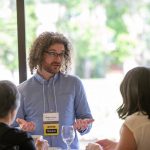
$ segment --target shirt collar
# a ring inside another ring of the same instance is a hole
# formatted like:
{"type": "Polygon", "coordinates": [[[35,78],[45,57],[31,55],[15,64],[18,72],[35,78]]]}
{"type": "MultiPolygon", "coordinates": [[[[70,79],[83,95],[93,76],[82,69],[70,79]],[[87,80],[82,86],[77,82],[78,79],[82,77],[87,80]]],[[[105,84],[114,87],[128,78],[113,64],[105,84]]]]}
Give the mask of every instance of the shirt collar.
{"type": "Polygon", "coordinates": [[[54,81],[55,82],[56,81],[58,77],[60,72],[56,74],[48,80],[45,79],[37,72],[34,77],[36,78],[36,81],[37,79],[40,83],[45,84],[49,84],[53,82],[54,81]]]}

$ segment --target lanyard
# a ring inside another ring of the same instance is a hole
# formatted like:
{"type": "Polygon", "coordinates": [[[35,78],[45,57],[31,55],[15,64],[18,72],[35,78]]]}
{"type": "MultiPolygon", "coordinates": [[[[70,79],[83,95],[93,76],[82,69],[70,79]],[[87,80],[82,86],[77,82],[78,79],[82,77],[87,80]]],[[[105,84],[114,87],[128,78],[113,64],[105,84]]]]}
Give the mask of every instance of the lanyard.
{"type": "MultiPolygon", "coordinates": [[[[53,94],[55,106],[55,110],[57,113],[57,108],[56,95],[55,87],[54,82],[54,78],[52,84],[53,90],[53,94]]],[[[44,107],[44,113],[46,113],[46,99],[45,94],[44,81],[43,83],[43,93],[44,107]]],[[[48,89],[48,95],[50,98],[50,93],[48,89]]]]}

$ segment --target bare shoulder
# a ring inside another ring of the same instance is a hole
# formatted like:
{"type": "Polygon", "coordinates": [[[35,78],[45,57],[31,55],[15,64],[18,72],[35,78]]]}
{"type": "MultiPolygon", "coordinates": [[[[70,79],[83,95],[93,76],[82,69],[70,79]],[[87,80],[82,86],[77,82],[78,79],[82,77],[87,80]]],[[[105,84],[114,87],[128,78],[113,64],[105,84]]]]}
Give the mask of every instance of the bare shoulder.
{"type": "Polygon", "coordinates": [[[123,124],[121,129],[120,138],[120,139],[115,150],[128,150],[126,149],[131,150],[136,150],[136,144],[135,139],[132,132],[131,131],[125,124],[123,124]]]}

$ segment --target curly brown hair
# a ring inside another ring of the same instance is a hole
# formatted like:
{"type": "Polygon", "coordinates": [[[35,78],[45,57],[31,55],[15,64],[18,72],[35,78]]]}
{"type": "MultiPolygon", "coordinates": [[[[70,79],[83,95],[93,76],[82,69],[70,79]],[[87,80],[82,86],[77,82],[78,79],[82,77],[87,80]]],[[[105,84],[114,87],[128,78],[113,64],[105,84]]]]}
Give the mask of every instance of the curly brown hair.
{"type": "Polygon", "coordinates": [[[29,67],[32,75],[33,73],[33,71],[38,69],[39,66],[41,68],[43,57],[44,51],[45,51],[52,45],[56,43],[59,43],[64,45],[65,49],[64,61],[63,62],[60,71],[64,73],[67,73],[70,68],[71,64],[71,54],[72,46],[70,42],[63,34],[56,32],[44,32],[38,36],[33,43],[30,49],[29,58],[28,57],[29,63],[29,67]]]}

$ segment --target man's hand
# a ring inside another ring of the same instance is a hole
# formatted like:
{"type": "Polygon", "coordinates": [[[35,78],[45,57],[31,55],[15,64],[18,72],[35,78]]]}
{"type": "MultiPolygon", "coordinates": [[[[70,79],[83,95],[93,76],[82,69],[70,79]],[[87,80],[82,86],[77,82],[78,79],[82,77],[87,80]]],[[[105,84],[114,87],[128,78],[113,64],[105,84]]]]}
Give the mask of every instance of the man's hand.
{"type": "Polygon", "coordinates": [[[42,138],[37,138],[37,140],[35,142],[36,150],[48,150],[49,145],[47,140],[41,139],[42,138]]]}
{"type": "Polygon", "coordinates": [[[34,131],[36,127],[34,122],[28,122],[22,119],[18,118],[17,117],[16,121],[19,125],[21,129],[25,131],[30,132],[34,131]]]}
{"type": "Polygon", "coordinates": [[[94,121],[94,119],[77,119],[75,123],[74,124],[74,128],[79,131],[83,131],[87,129],[89,124],[93,123],[94,121]]]}

